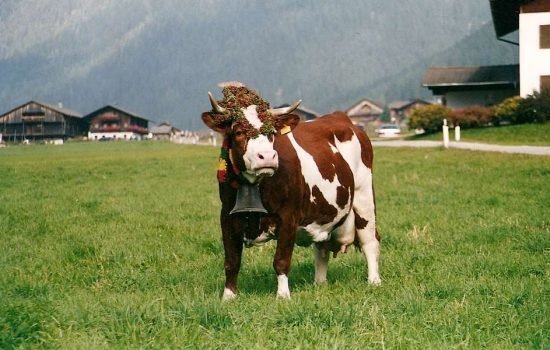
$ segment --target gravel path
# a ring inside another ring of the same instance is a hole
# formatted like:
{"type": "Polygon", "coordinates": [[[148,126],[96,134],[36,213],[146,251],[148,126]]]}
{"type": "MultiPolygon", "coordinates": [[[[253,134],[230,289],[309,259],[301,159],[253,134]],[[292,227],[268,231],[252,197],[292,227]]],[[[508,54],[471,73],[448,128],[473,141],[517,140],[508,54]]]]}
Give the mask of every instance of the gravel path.
{"type": "MultiPolygon", "coordinates": [[[[484,151],[521,154],[542,155],[550,156],[550,147],[546,146],[526,146],[522,145],[514,146],[509,146],[490,144],[467,142],[459,142],[451,141],[449,144],[449,148],[465,149],[470,150],[484,151]]],[[[443,141],[410,141],[396,140],[394,141],[373,141],[372,143],[374,147],[413,147],[430,148],[443,147],[443,141]]]]}

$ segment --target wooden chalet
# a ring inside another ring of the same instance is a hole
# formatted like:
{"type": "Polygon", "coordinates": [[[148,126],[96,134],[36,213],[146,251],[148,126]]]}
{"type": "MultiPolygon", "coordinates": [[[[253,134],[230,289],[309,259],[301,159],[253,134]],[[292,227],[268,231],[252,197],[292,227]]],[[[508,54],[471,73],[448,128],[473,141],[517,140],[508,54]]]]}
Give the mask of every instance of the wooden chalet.
{"type": "Polygon", "coordinates": [[[346,113],[355,125],[365,128],[369,122],[377,120],[382,114],[384,110],[384,106],[381,104],[367,98],[363,98],[346,110],[346,113]]]}
{"type": "Polygon", "coordinates": [[[505,99],[519,94],[519,65],[501,65],[497,66],[448,67],[430,67],[426,72],[423,79],[422,85],[430,89],[437,98],[441,104],[445,105],[451,108],[459,108],[471,105],[491,106],[499,103],[505,99]]]}
{"type": "Polygon", "coordinates": [[[167,122],[162,122],[157,125],[150,128],[150,138],[154,140],[162,140],[173,141],[180,133],[181,135],[181,130],[173,126],[167,122]]]}
{"type": "Polygon", "coordinates": [[[59,139],[64,140],[75,137],[84,136],[87,129],[87,124],[83,119],[81,114],[72,110],[65,108],[60,104],[56,105],[35,101],[31,101],[15,108],[0,116],[0,133],[4,141],[39,141],[59,139]]]}
{"type": "Polygon", "coordinates": [[[390,117],[391,122],[400,124],[407,120],[414,109],[421,106],[429,105],[430,103],[426,101],[419,99],[412,100],[396,101],[391,102],[388,106],[390,117]]]}
{"type": "Polygon", "coordinates": [[[128,111],[118,106],[112,105],[107,105],[83,117],[83,119],[89,123],[88,139],[93,141],[106,140],[141,140],[146,138],[149,133],[148,126],[149,120],[134,113],[128,111]]]}

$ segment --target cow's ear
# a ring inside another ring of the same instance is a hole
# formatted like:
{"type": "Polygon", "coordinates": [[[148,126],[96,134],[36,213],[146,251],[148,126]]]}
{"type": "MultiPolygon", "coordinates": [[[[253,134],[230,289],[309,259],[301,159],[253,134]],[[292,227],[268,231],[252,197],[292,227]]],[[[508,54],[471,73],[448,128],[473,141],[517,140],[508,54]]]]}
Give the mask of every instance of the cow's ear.
{"type": "Polygon", "coordinates": [[[276,128],[279,134],[285,134],[291,131],[297,126],[300,121],[300,117],[298,115],[292,114],[286,114],[278,116],[277,115],[276,128]]]}
{"type": "Polygon", "coordinates": [[[219,133],[224,134],[226,130],[226,123],[222,122],[221,122],[219,118],[216,118],[216,115],[208,112],[204,112],[201,117],[204,123],[211,129],[219,133]]]}

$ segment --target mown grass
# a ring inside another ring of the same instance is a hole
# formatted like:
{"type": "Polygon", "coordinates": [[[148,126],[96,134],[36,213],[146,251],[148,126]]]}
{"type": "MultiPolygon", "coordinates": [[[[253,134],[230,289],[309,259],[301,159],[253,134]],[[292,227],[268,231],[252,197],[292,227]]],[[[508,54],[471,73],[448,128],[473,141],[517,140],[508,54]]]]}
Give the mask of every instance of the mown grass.
{"type": "MultiPolygon", "coordinates": [[[[461,141],[470,142],[477,142],[493,144],[514,145],[550,146],[550,123],[547,122],[542,124],[531,124],[509,125],[494,127],[487,127],[461,130],[461,141]]],[[[410,136],[409,139],[416,140],[442,140],[442,133],[440,132],[435,134],[410,136]]],[[[450,139],[454,142],[454,129],[450,129],[450,139]]]]}
{"type": "Polygon", "coordinates": [[[125,143],[69,144],[62,146],[7,147],[0,152],[0,348],[61,348],[90,349],[113,348],[303,349],[362,348],[547,348],[548,344],[550,237],[550,158],[437,149],[375,149],[375,174],[379,227],[382,238],[381,271],[384,285],[377,288],[367,286],[363,257],[354,251],[331,260],[328,286],[314,286],[311,249],[296,248],[290,282],[293,298],[290,302],[275,300],[276,282],[271,266],[274,244],[245,251],[238,300],[228,303],[219,302],[223,284],[223,256],[218,219],[219,206],[215,176],[217,149],[143,142],[125,143]]]}

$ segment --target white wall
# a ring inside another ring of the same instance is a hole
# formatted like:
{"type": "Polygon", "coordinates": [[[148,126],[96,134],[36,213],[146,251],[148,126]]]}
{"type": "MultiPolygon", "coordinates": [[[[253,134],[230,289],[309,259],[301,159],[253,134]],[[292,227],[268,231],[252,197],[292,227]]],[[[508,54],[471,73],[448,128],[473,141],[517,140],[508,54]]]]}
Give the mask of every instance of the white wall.
{"type": "Polygon", "coordinates": [[[550,75],[550,49],[540,49],[539,46],[540,25],[550,25],[550,12],[542,13],[524,13],[520,14],[519,19],[520,45],[520,94],[523,98],[535,91],[540,91],[540,76],[545,75],[550,75]]]}
{"type": "Polygon", "coordinates": [[[114,139],[119,140],[135,140],[135,139],[139,140],[143,139],[142,135],[131,132],[102,132],[98,133],[88,132],[88,140],[94,141],[95,140],[99,140],[102,138],[114,139]]]}

